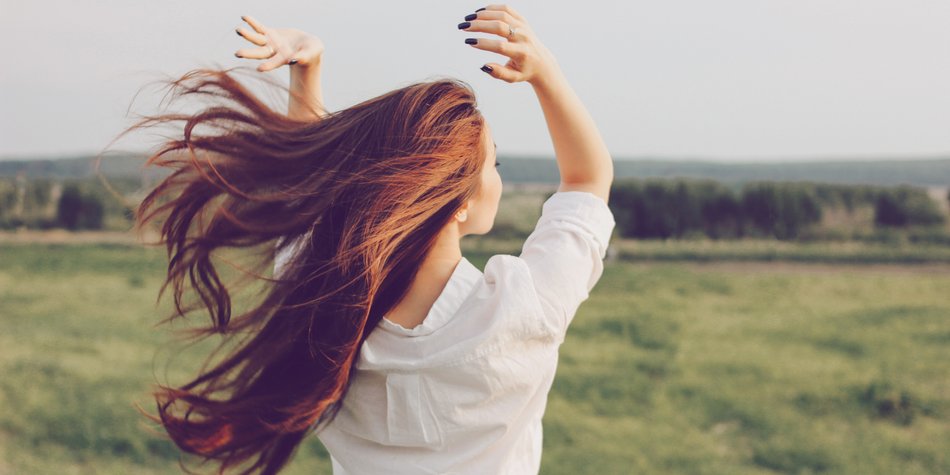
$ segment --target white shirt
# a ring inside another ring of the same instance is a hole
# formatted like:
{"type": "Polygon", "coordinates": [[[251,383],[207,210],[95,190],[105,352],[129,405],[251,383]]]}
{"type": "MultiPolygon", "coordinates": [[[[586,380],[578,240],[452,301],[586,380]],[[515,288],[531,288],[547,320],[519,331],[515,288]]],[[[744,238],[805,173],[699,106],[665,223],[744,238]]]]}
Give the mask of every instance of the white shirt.
{"type": "Polygon", "coordinates": [[[542,445],[542,418],[557,365],[558,348],[575,313],[603,272],[603,260],[615,221],[605,201],[587,191],[556,192],[543,204],[541,218],[523,245],[521,256],[495,255],[488,260],[483,274],[463,256],[421,325],[407,329],[384,318],[364,342],[351,385],[336,418],[316,434],[331,454],[334,474],[538,474],[542,445]]]}

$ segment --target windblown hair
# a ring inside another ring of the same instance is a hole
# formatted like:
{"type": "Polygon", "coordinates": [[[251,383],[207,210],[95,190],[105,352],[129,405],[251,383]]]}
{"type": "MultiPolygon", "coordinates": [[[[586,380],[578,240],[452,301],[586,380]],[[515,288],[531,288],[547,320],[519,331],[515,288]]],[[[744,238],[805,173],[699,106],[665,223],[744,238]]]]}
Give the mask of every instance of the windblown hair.
{"type": "Polygon", "coordinates": [[[233,69],[196,69],[169,83],[178,98],[212,98],[220,103],[193,114],[162,114],[149,116],[126,130],[166,123],[183,124],[180,134],[164,142],[146,163],[171,169],[171,173],[148,193],[135,212],[137,227],[160,222],[160,242],[166,246],[170,263],[159,296],[172,289],[175,309],[165,322],[195,311],[208,312],[211,324],[194,330],[195,340],[215,334],[225,335],[218,350],[229,349],[223,358],[208,361],[197,377],[179,388],[159,384],[154,394],[159,415],[150,415],[182,450],[219,465],[220,471],[241,469],[240,473],[276,473],[288,462],[304,437],[333,417],[346,392],[363,342],[383,317],[405,295],[424,258],[456,211],[478,192],[484,157],[481,139],[484,122],[470,86],[454,78],[415,83],[319,118],[298,121],[270,108],[234,78],[233,69]],[[257,302],[232,315],[232,288],[226,281],[216,252],[234,248],[254,257],[248,274],[266,285],[257,302]],[[279,274],[267,277],[276,252],[293,251],[291,260],[279,274]]]}

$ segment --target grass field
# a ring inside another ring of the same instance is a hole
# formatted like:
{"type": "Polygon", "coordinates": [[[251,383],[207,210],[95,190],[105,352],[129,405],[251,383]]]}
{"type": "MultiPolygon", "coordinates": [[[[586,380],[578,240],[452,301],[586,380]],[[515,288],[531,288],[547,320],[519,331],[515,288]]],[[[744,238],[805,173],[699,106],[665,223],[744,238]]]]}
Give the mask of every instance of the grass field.
{"type": "MultiPolygon", "coordinates": [[[[579,311],[564,345],[545,420],[544,474],[769,474],[773,473],[912,474],[950,473],[950,265],[809,265],[789,263],[737,263],[633,262],[619,260],[609,263],[601,281],[579,311]]],[[[177,452],[170,443],[151,433],[131,403],[151,408],[147,392],[154,379],[181,381],[196,368],[208,346],[182,350],[172,341],[167,327],[152,327],[162,313],[154,303],[164,264],[161,252],[120,245],[46,245],[0,244],[0,474],[179,473],[177,452]]],[[[286,473],[329,474],[329,463],[316,438],[304,445],[286,473]]],[[[491,252],[470,248],[465,255],[481,268],[491,252]]]]}

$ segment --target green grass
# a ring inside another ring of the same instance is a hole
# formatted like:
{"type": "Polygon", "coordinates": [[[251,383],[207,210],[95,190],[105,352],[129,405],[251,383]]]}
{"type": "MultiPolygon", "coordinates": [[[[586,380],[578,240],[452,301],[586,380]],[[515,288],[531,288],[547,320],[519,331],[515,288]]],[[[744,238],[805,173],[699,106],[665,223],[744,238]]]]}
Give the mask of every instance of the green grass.
{"type": "MultiPolygon", "coordinates": [[[[950,473],[950,298],[950,271],[923,271],[913,266],[839,267],[792,265],[699,264],[619,261],[610,263],[590,299],[581,306],[564,345],[545,419],[543,474],[613,473],[728,474],[886,473],[915,474],[950,473]]],[[[179,473],[177,450],[159,434],[153,434],[132,405],[134,401],[151,410],[148,388],[155,378],[182,382],[199,363],[208,345],[180,351],[165,327],[152,327],[165,310],[153,305],[164,267],[162,252],[122,246],[80,245],[66,246],[0,245],[0,474],[179,473]]],[[[304,445],[286,473],[330,473],[326,455],[315,438],[304,445]]],[[[482,267],[491,251],[465,251],[474,264],[482,267]]]]}
{"type": "MultiPolygon", "coordinates": [[[[645,240],[623,239],[615,236],[611,240],[611,248],[608,258],[632,262],[719,262],[723,261],[744,262],[790,262],[836,264],[950,264],[950,246],[934,244],[886,244],[855,241],[833,242],[797,242],[768,239],[720,240],[701,239],[693,240],[645,240]]],[[[519,254],[524,238],[477,236],[463,240],[463,251],[480,252],[497,251],[514,254],[519,254]]]]}
{"type": "Polygon", "coordinates": [[[845,264],[874,264],[878,263],[897,264],[950,263],[950,246],[901,243],[889,244],[853,241],[833,242],[795,242],[764,239],[752,240],[652,240],[636,240],[618,239],[612,242],[617,251],[617,257],[622,260],[639,261],[774,261],[845,264]]]}

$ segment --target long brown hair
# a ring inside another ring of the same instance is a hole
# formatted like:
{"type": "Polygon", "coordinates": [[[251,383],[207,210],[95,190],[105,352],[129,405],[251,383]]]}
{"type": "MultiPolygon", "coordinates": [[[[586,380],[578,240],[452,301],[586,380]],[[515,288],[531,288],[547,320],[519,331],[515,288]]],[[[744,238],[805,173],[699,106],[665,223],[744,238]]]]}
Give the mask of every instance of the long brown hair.
{"type": "Polygon", "coordinates": [[[164,426],[172,440],[184,451],[220,463],[220,471],[242,467],[240,473],[277,473],[289,460],[305,435],[332,418],[346,392],[362,343],[383,317],[403,296],[438,235],[459,208],[478,191],[485,156],[481,144],[484,121],[470,86],[460,80],[448,78],[415,83],[314,120],[295,120],[267,106],[234,77],[233,69],[196,69],[170,82],[176,98],[210,98],[221,102],[192,114],[151,115],[126,130],[166,123],[184,123],[180,133],[162,144],[146,163],[171,169],[171,173],[148,193],[135,212],[137,227],[160,221],[160,240],[167,248],[169,264],[159,296],[172,289],[175,310],[164,322],[197,310],[209,313],[210,325],[193,330],[195,339],[222,333],[229,352],[217,362],[209,358],[199,375],[179,388],[159,384],[154,392],[159,415],[148,417],[164,426]],[[232,315],[232,286],[224,281],[218,251],[237,248],[254,257],[243,273],[267,284],[257,302],[232,315]],[[279,275],[267,277],[275,253],[299,242],[291,261],[279,275]]]}

